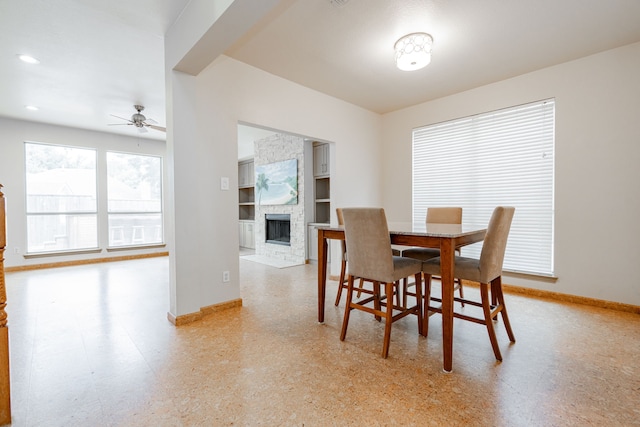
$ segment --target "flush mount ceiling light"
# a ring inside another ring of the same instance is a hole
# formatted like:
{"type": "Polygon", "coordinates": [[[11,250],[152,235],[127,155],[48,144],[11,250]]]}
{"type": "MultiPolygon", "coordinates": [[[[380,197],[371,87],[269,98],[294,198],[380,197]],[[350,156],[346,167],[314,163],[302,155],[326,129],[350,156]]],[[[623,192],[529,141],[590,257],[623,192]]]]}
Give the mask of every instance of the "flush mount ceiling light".
{"type": "Polygon", "coordinates": [[[40,61],[33,57],[28,55],[22,54],[17,54],[18,58],[24,62],[31,64],[38,64],[41,62],[40,61]]]}
{"type": "Polygon", "coordinates": [[[399,69],[405,71],[411,71],[421,69],[430,63],[431,59],[431,54],[433,39],[430,34],[417,32],[406,35],[399,39],[394,45],[396,64],[399,69]]]}
{"type": "Polygon", "coordinates": [[[26,105],[25,108],[32,111],[37,111],[40,109],[36,106],[32,105],[26,105]]]}

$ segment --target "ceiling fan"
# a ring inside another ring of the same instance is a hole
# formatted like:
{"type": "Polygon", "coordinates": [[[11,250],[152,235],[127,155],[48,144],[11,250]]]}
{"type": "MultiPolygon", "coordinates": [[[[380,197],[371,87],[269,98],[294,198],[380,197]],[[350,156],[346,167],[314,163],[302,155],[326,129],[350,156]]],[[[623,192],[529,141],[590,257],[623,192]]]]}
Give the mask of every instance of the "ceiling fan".
{"type": "Polygon", "coordinates": [[[146,118],[141,112],[143,111],[145,107],[141,105],[134,105],[134,108],[137,112],[131,116],[131,119],[128,119],[114,115],[110,115],[119,119],[127,121],[128,123],[109,124],[109,126],[118,125],[134,125],[141,133],[148,132],[147,127],[159,131],[166,132],[166,128],[158,125],[156,121],[150,118],[146,118]]]}

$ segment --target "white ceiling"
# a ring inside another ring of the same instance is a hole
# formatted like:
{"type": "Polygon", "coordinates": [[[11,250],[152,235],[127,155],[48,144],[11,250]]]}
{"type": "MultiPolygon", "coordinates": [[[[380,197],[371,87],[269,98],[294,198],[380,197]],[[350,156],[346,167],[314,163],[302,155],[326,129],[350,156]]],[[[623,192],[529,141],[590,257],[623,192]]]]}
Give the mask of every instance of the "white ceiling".
{"type": "MultiPolygon", "coordinates": [[[[349,0],[282,0],[272,13],[226,52],[229,56],[274,74],[379,113],[388,112],[623,45],[640,41],[640,0],[349,0]],[[429,67],[413,72],[402,72],[393,63],[393,44],[401,35],[417,31],[429,32],[434,38],[433,59],[429,67]]],[[[0,116],[134,135],[137,131],[131,126],[106,126],[119,121],[109,114],[130,117],[136,102],[146,106],[145,115],[165,126],[165,102],[163,64],[163,34],[190,0],[0,0],[0,116]],[[26,52],[42,60],[40,65],[23,64],[15,56],[26,52]],[[23,106],[32,104],[41,107],[37,112],[28,111],[23,106]]],[[[151,131],[142,137],[164,139],[164,134],[151,131]]]]}
{"type": "MultiPolygon", "coordinates": [[[[129,118],[135,111],[132,105],[139,104],[146,106],[143,115],[165,125],[164,34],[190,0],[108,0],[0,0],[0,80],[2,84],[2,95],[0,99],[0,115],[15,118],[131,135],[139,135],[134,126],[107,126],[108,123],[123,123],[109,114],[129,118]],[[26,53],[42,61],[37,65],[29,65],[18,60],[16,55],[26,53]],[[24,109],[25,105],[36,105],[41,109],[35,112],[24,109]]],[[[138,136],[165,140],[165,133],[151,130],[138,136]]]]}

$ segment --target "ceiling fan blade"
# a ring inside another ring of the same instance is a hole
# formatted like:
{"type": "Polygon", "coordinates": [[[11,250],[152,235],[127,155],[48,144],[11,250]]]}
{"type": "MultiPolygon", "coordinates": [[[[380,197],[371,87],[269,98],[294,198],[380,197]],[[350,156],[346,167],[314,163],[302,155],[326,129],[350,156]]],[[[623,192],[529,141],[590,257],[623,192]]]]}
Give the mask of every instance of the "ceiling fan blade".
{"type": "Polygon", "coordinates": [[[127,122],[131,122],[132,121],[126,118],[121,117],[116,115],[111,114],[111,116],[115,117],[119,119],[127,121],[127,122]]]}
{"type": "Polygon", "coordinates": [[[155,130],[162,131],[162,132],[166,132],[166,128],[164,127],[153,125],[147,125],[147,127],[149,127],[155,130]]]}
{"type": "Polygon", "coordinates": [[[151,118],[146,118],[146,122],[149,122],[150,124],[157,125],[158,123],[158,122],[151,118]]]}
{"type": "Polygon", "coordinates": [[[109,126],[124,125],[132,125],[132,123],[117,123],[113,124],[106,124],[109,126]]]}

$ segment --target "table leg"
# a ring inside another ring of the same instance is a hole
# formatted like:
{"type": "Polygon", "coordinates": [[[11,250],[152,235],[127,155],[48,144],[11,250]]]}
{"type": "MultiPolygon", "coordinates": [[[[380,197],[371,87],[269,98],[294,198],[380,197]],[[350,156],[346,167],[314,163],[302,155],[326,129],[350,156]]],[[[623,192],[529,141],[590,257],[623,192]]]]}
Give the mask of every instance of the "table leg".
{"type": "Polygon", "coordinates": [[[442,317],[443,339],[443,367],[445,372],[452,372],[453,342],[453,325],[454,281],[454,247],[452,239],[442,239],[440,245],[441,269],[442,297],[442,317]]]}
{"type": "Polygon", "coordinates": [[[318,229],[318,322],[323,323],[324,321],[325,298],[326,294],[327,262],[327,242],[322,229],[318,229]]]}

